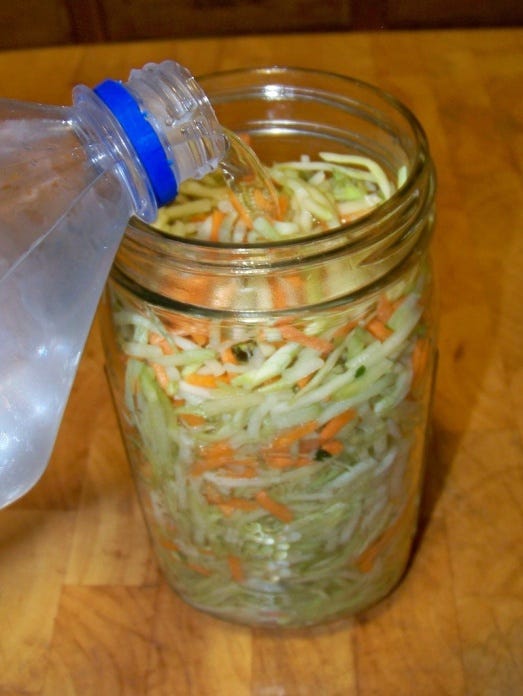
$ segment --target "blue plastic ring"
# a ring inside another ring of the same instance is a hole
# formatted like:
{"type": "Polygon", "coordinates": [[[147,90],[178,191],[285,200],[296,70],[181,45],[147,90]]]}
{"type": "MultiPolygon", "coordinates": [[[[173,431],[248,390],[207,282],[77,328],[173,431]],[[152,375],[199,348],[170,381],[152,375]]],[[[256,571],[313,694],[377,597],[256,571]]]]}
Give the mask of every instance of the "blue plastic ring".
{"type": "Polygon", "coordinates": [[[157,204],[161,206],[171,202],[177,194],[177,183],[161,142],[147,118],[130,92],[119,82],[112,80],[106,80],[94,88],[94,91],[112,112],[126,133],[137,154],[140,161],[148,176],[154,192],[157,204]]]}

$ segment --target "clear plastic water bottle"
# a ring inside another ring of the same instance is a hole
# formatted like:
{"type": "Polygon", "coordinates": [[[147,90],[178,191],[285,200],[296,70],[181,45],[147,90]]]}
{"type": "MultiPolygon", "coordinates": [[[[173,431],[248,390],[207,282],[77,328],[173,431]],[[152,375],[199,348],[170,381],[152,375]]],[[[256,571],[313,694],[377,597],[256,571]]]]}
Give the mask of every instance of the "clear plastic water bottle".
{"type": "Polygon", "coordinates": [[[151,223],[159,206],[175,198],[179,182],[212,171],[225,154],[226,142],[209,101],[187,69],[169,60],[132,71],[126,84],[108,80],[92,90],[80,85],[73,90],[73,106],[63,108],[0,99],[0,508],[17,499],[35,484],[47,465],[94,313],[115,254],[129,219],[133,214],[151,223]]]}

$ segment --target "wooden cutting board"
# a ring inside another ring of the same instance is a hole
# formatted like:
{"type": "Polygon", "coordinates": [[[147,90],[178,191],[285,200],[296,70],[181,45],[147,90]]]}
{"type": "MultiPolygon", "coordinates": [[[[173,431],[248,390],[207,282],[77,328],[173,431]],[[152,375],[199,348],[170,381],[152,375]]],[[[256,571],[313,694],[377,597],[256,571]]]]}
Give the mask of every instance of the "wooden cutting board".
{"type": "Polygon", "coordinates": [[[404,581],[390,597],[362,615],[331,626],[300,632],[271,632],[223,623],[189,608],[171,592],[157,569],[138,506],[105,380],[98,325],[94,325],[49,468],[40,483],[25,498],[0,513],[0,696],[87,696],[516,696],[523,693],[523,248],[523,30],[508,30],[275,36],[102,45],[0,53],[0,88],[5,97],[69,104],[71,86],[79,82],[92,85],[106,77],[125,78],[131,66],[173,57],[198,73],[250,65],[291,64],[343,72],[377,84],[395,93],[415,111],[428,133],[439,176],[437,233],[433,245],[440,295],[440,362],[420,530],[413,559],[404,581]]]}

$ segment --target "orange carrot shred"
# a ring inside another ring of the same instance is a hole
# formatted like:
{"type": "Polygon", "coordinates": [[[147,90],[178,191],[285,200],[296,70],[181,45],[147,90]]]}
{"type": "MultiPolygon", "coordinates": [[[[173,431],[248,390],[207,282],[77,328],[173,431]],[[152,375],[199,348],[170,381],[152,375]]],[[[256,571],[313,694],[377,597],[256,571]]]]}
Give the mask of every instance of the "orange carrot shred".
{"type": "Polygon", "coordinates": [[[352,320],[344,324],[337,329],[334,334],[334,338],[341,339],[345,338],[358,324],[357,320],[352,320]]]}
{"type": "Polygon", "coordinates": [[[194,463],[192,467],[192,475],[200,475],[207,471],[215,470],[227,466],[233,457],[233,449],[226,445],[222,447],[217,446],[221,443],[217,443],[217,444],[206,447],[201,452],[199,457],[194,463]]]}
{"type": "Polygon", "coordinates": [[[168,550],[174,551],[178,551],[179,549],[178,545],[173,542],[172,540],[165,537],[160,537],[160,543],[162,547],[168,550]]]}
{"type": "Polygon", "coordinates": [[[208,457],[216,457],[225,456],[229,457],[233,454],[233,450],[230,444],[226,440],[222,440],[217,442],[211,443],[205,446],[201,451],[208,457]]]}
{"type": "Polygon", "coordinates": [[[209,569],[203,566],[191,562],[187,562],[186,564],[189,569],[193,570],[193,571],[205,576],[209,576],[213,573],[209,569]]]}
{"type": "Polygon", "coordinates": [[[312,377],[312,373],[300,379],[296,382],[298,389],[302,389],[308,384],[312,377]]]}
{"type": "Polygon", "coordinates": [[[309,454],[312,452],[316,452],[320,445],[319,437],[317,436],[310,438],[302,439],[299,444],[299,448],[300,454],[309,454]]]}
{"type": "Polygon", "coordinates": [[[280,220],[283,220],[287,214],[288,210],[289,202],[288,196],[281,194],[278,198],[279,216],[280,220]]]}
{"type": "Polygon", "coordinates": [[[192,427],[202,425],[206,423],[206,419],[204,417],[197,414],[189,413],[183,413],[178,415],[181,421],[185,424],[192,427]]]}
{"type": "Polygon", "coordinates": [[[217,386],[216,377],[213,375],[202,374],[196,373],[190,373],[184,377],[185,381],[192,385],[207,388],[214,388],[217,386]]]}
{"type": "Polygon", "coordinates": [[[229,346],[223,350],[221,356],[221,362],[224,363],[238,364],[238,360],[235,355],[234,352],[230,346],[229,346]]]}
{"type": "Polygon", "coordinates": [[[219,241],[219,233],[221,225],[225,217],[225,213],[221,210],[219,208],[215,208],[212,213],[211,223],[210,240],[215,242],[219,241]]]}
{"type": "Polygon", "coordinates": [[[282,522],[289,523],[293,520],[294,516],[292,510],[286,506],[272,499],[266,492],[262,490],[256,494],[256,499],[260,506],[282,522]]]}
{"type": "Polygon", "coordinates": [[[383,342],[385,340],[393,333],[381,320],[376,317],[367,322],[366,328],[375,338],[383,342]]]}
{"type": "Polygon", "coordinates": [[[340,454],[344,448],[343,444],[340,440],[336,440],[332,439],[322,443],[321,445],[321,449],[327,452],[333,456],[340,454]]]}
{"type": "Polygon", "coordinates": [[[295,426],[284,431],[273,440],[271,444],[271,449],[278,450],[284,450],[294,442],[314,432],[317,427],[317,422],[313,420],[300,425],[295,426]]]}
{"type": "Polygon", "coordinates": [[[253,229],[253,222],[245,207],[242,204],[234,193],[230,189],[228,192],[232,204],[237,213],[248,229],[253,229]]]}
{"type": "Polygon", "coordinates": [[[198,345],[202,347],[206,345],[208,341],[208,335],[203,333],[193,332],[189,337],[198,345]]]}
{"type": "Polygon", "coordinates": [[[167,388],[169,384],[169,379],[167,375],[166,371],[164,367],[156,363],[152,366],[157,380],[160,385],[163,389],[167,388]]]}
{"type": "Polygon", "coordinates": [[[227,559],[230,571],[232,577],[236,582],[241,583],[245,580],[245,576],[241,561],[239,557],[232,555],[228,555],[227,559]]]}
{"type": "Polygon", "coordinates": [[[149,343],[152,345],[157,345],[162,342],[164,338],[161,334],[154,332],[150,332],[149,335],[149,343]]]}
{"type": "Polygon", "coordinates": [[[155,345],[159,346],[164,354],[171,354],[174,352],[172,347],[166,339],[160,334],[154,332],[149,334],[149,342],[151,345],[155,345]]]}
{"type": "Polygon", "coordinates": [[[306,465],[310,463],[310,458],[302,454],[298,456],[294,456],[288,453],[279,453],[265,452],[265,460],[268,467],[275,469],[282,469],[292,467],[297,467],[306,465]]]}
{"type": "Polygon", "coordinates": [[[268,200],[264,196],[259,189],[254,189],[253,193],[256,206],[260,211],[268,211],[271,209],[268,200]]]}
{"type": "Polygon", "coordinates": [[[314,336],[309,336],[297,328],[291,325],[282,325],[280,329],[282,336],[289,341],[295,342],[318,351],[321,353],[326,353],[332,351],[333,345],[330,341],[314,336]]]}
{"type": "Polygon", "coordinates": [[[282,309],[286,308],[287,304],[287,298],[278,278],[274,277],[269,277],[268,282],[271,292],[271,296],[274,309],[282,309]]]}
{"type": "Polygon", "coordinates": [[[198,459],[193,464],[191,473],[194,475],[200,475],[207,471],[211,471],[224,467],[224,462],[219,459],[198,459]]]}
{"type": "Polygon", "coordinates": [[[394,311],[394,306],[392,302],[388,299],[386,295],[382,295],[379,299],[376,311],[376,317],[386,325],[392,315],[394,311]]]}
{"type": "Polygon", "coordinates": [[[192,473],[197,475],[209,470],[213,470],[227,466],[234,459],[234,451],[227,441],[222,441],[209,444],[201,449],[198,459],[194,462],[192,473]]]}
{"type": "Polygon", "coordinates": [[[217,385],[218,383],[225,384],[223,383],[228,384],[231,382],[231,374],[227,372],[225,372],[220,375],[219,374],[216,378],[217,385]]]}
{"type": "Polygon", "coordinates": [[[325,442],[331,440],[342,428],[355,418],[357,414],[356,410],[351,408],[340,414],[334,417],[324,425],[320,432],[320,441],[325,442]]]}

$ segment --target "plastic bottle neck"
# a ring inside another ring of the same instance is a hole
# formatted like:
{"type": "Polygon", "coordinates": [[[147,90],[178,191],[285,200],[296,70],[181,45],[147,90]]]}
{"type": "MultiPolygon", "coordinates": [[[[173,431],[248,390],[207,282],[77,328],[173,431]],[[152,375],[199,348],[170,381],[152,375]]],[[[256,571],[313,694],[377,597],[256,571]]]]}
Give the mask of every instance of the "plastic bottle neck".
{"type": "Polygon", "coordinates": [[[73,125],[87,147],[92,162],[104,168],[109,163],[114,166],[130,193],[134,214],[148,222],[155,220],[158,207],[171,201],[176,195],[179,184],[187,178],[199,178],[216,167],[226,151],[226,140],[209,101],[189,71],[172,60],[159,64],[149,64],[139,70],[132,70],[128,82],[105,81],[92,90],[84,86],[77,86],[73,92],[73,125]]]}

